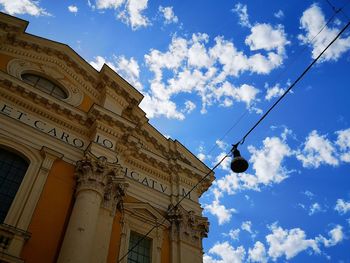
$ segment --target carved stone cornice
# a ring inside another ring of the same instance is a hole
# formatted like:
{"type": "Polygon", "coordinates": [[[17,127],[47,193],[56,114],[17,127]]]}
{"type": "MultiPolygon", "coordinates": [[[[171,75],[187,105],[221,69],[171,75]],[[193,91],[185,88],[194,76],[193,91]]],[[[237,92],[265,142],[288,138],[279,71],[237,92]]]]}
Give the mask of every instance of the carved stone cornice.
{"type": "Polygon", "coordinates": [[[117,126],[122,128],[125,130],[130,130],[136,127],[136,124],[135,124],[119,115],[112,112],[96,104],[94,104],[90,109],[88,113],[88,118],[93,122],[97,119],[106,123],[112,126],[117,126]]]}
{"type": "MultiPolygon", "coordinates": [[[[29,36],[23,37],[17,34],[7,33],[6,38],[4,41],[4,45],[1,46],[1,49],[10,53],[20,55],[24,57],[29,57],[35,59],[39,61],[52,63],[57,65],[89,91],[94,97],[99,98],[99,93],[92,87],[97,87],[97,79],[87,72],[88,71],[75,62],[72,57],[65,52],[54,48],[48,47],[48,45],[42,45],[36,41],[35,43],[25,38],[29,36]],[[84,79],[84,81],[80,78],[76,77],[79,75],[84,79]],[[34,51],[34,53],[29,51],[34,51]]],[[[57,45],[62,45],[61,49],[62,48],[68,48],[59,42],[48,41],[57,45]]]]}
{"type": "Polygon", "coordinates": [[[49,95],[45,94],[40,94],[34,89],[28,88],[27,84],[8,75],[4,76],[6,74],[0,72],[0,88],[1,86],[0,92],[2,96],[15,103],[41,116],[72,130],[77,132],[81,134],[88,135],[83,127],[86,121],[86,114],[67,104],[56,99],[49,95]],[[57,118],[52,112],[57,114],[57,116],[65,116],[65,119],[57,118]],[[51,111],[44,110],[40,110],[39,105],[51,111]],[[24,99],[23,101],[19,101],[18,96],[24,99]],[[74,124],[67,121],[68,120],[74,120],[74,124]],[[81,127],[77,127],[76,123],[82,125],[81,127]],[[24,102],[30,100],[33,104],[26,102],[24,102]]]}

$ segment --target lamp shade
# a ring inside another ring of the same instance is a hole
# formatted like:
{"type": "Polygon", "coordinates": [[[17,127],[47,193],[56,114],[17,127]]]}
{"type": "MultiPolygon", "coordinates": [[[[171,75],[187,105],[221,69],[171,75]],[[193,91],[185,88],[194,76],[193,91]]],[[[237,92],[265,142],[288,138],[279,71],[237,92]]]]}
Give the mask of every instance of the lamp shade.
{"type": "Polygon", "coordinates": [[[233,158],[231,162],[231,170],[236,173],[241,173],[245,172],[248,168],[249,165],[247,161],[242,157],[241,156],[239,150],[236,148],[234,148],[233,153],[233,158]]]}

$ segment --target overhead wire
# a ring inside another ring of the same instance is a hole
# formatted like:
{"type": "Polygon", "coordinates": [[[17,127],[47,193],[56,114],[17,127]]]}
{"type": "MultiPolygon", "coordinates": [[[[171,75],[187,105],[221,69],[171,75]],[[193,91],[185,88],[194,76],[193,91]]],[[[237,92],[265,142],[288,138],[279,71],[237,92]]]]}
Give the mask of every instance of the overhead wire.
{"type": "MultiPolygon", "coordinates": [[[[337,9],[331,4],[329,0],[324,0],[326,1],[330,4],[333,10],[334,11],[332,15],[320,29],[307,43],[312,44],[315,40],[322,32],[333,20],[338,13],[343,11],[344,8],[348,5],[350,1],[349,1],[342,7],[337,9]]],[[[297,55],[293,57],[295,58],[285,66],[283,71],[278,74],[272,82],[275,83],[281,79],[282,77],[290,68],[301,56],[306,50],[309,47],[305,45],[302,49],[299,50],[297,55]]],[[[247,108],[243,113],[236,121],[219,139],[220,141],[224,140],[229,133],[235,128],[248,113],[251,110],[247,108]]],[[[210,149],[206,154],[210,154],[219,146],[215,143],[210,149]]]]}
{"type": "MultiPolygon", "coordinates": [[[[230,156],[233,150],[238,147],[239,144],[243,144],[247,138],[251,133],[267,116],[277,105],[290,91],[305,75],[312,67],[321,57],[328,49],[341,35],[350,25],[350,19],[348,22],[339,32],[333,39],[314,60],[309,65],[289,87],[280,97],[263,115],[242,138],[235,144],[234,144],[232,149],[222,157],[218,163],[213,167],[184,195],[180,199],[177,203],[169,208],[167,212],[169,213],[176,209],[181,202],[188,197],[189,197],[192,191],[212,174],[215,169],[229,156],[230,156]]],[[[123,256],[119,258],[117,262],[120,262],[132,252],[151,232],[156,228],[162,225],[167,219],[165,216],[160,223],[157,223],[145,234],[130,248],[128,250],[123,256]]]]}

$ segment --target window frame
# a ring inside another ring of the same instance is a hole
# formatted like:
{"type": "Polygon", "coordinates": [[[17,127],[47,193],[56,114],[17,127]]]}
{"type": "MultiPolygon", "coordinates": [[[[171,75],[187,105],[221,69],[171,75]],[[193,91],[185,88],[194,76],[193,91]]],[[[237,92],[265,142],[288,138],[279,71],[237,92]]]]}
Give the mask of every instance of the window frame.
{"type": "MultiPolygon", "coordinates": [[[[129,249],[130,233],[135,232],[141,235],[145,235],[154,226],[158,225],[153,231],[149,233],[148,238],[152,239],[151,254],[151,263],[161,263],[161,253],[163,241],[163,236],[164,232],[170,227],[170,223],[165,220],[163,216],[154,208],[148,203],[124,203],[123,218],[121,235],[119,252],[118,257],[121,258],[127,253],[129,249]],[[159,221],[164,223],[159,226],[159,221]]],[[[128,256],[125,256],[121,263],[127,263],[128,256]]]]}
{"type": "Polygon", "coordinates": [[[0,223],[4,223],[11,206],[16,196],[29,167],[30,161],[22,155],[13,150],[8,148],[9,147],[4,147],[0,145],[0,149],[3,158],[0,158],[1,168],[6,169],[7,165],[9,173],[5,174],[4,181],[3,183],[7,182],[8,187],[6,187],[7,191],[3,192],[1,196],[6,200],[10,202],[8,205],[4,203],[0,206],[4,205],[4,216],[1,220],[0,223]],[[17,165],[13,163],[18,163],[20,169],[16,169],[17,165]],[[8,156],[12,156],[14,158],[8,158],[8,156]],[[12,161],[10,163],[4,161],[12,161]]]}
{"type": "Polygon", "coordinates": [[[69,92],[61,85],[49,77],[39,73],[30,71],[28,72],[22,72],[21,76],[21,80],[38,90],[56,98],[57,99],[65,101],[69,96],[69,92]],[[50,91],[48,87],[42,86],[38,83],[42,80],[45,81],[52,85],[51,89],[50,91]],[[24,78],[24,76],[28,76],[35,77],[37,78],[34,85],[30,80],[24,78]],[[64,97],[55,94],[55,90],[58,90],[64,94],[64,97]]]}
{"type": "MultiPolygon", "coordinates": [[[[143,239],[135,248],[138,248],[138,245],[140,248],[144,248],[146,247],[141,247],[143,242],[148,241],[149,243],[149,247],[147,248],[148,250],[149,256],[142,254],[138,251],[141,249],[139,249],[136,251],[131,251],[127,258],[127,262],[129,263],[129,258],[129,256],[133,253],[137,254],[135,255],[140,255],[148,258],[148,262],[145,263],[151,263],[152,261],[152,252],[153,240],[150,238],[147,237],[143,239]]],[[[143,235],[135,231],[130,231],[129,242],[129,247],[134,244],[131,243],[131,240],[133,235],[137,243],[139,239],[143,237],[143,235]]],[[[136,262],[132,259],[130,259],[131,261],[130,263],[134,263],[138,262],[137,260],[136,262]]],[[[140,262],[143,263],[145,262],[140,262]]]]}

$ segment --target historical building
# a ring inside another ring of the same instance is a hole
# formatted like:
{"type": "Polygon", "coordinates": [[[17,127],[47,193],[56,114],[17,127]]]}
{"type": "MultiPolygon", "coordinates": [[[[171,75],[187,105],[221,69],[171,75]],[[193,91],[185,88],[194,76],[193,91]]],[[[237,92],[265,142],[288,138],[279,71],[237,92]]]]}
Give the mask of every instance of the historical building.
{"type": "Polygon", "coordinates": [[[198,199],[215,178],[211,175],[178,206],[173,207],[210,170],[178,141],[166,138],[150,125],[139,105],[143,97],[139,92],[106,65],[98,72],[66,45],[25,33],[28,22],[0,13],[0,224],[0,262],[48,263],[53,262],[65,263],[144,262],[188,262],[193,263],[202,262],[202,239],[207,235],[209,223],[202,213],[198,199]],[[139,243],[140,238],[153,228],[150,234],[139,243]],[[135,248],[121,260],[131,247],[135,248]]]}

